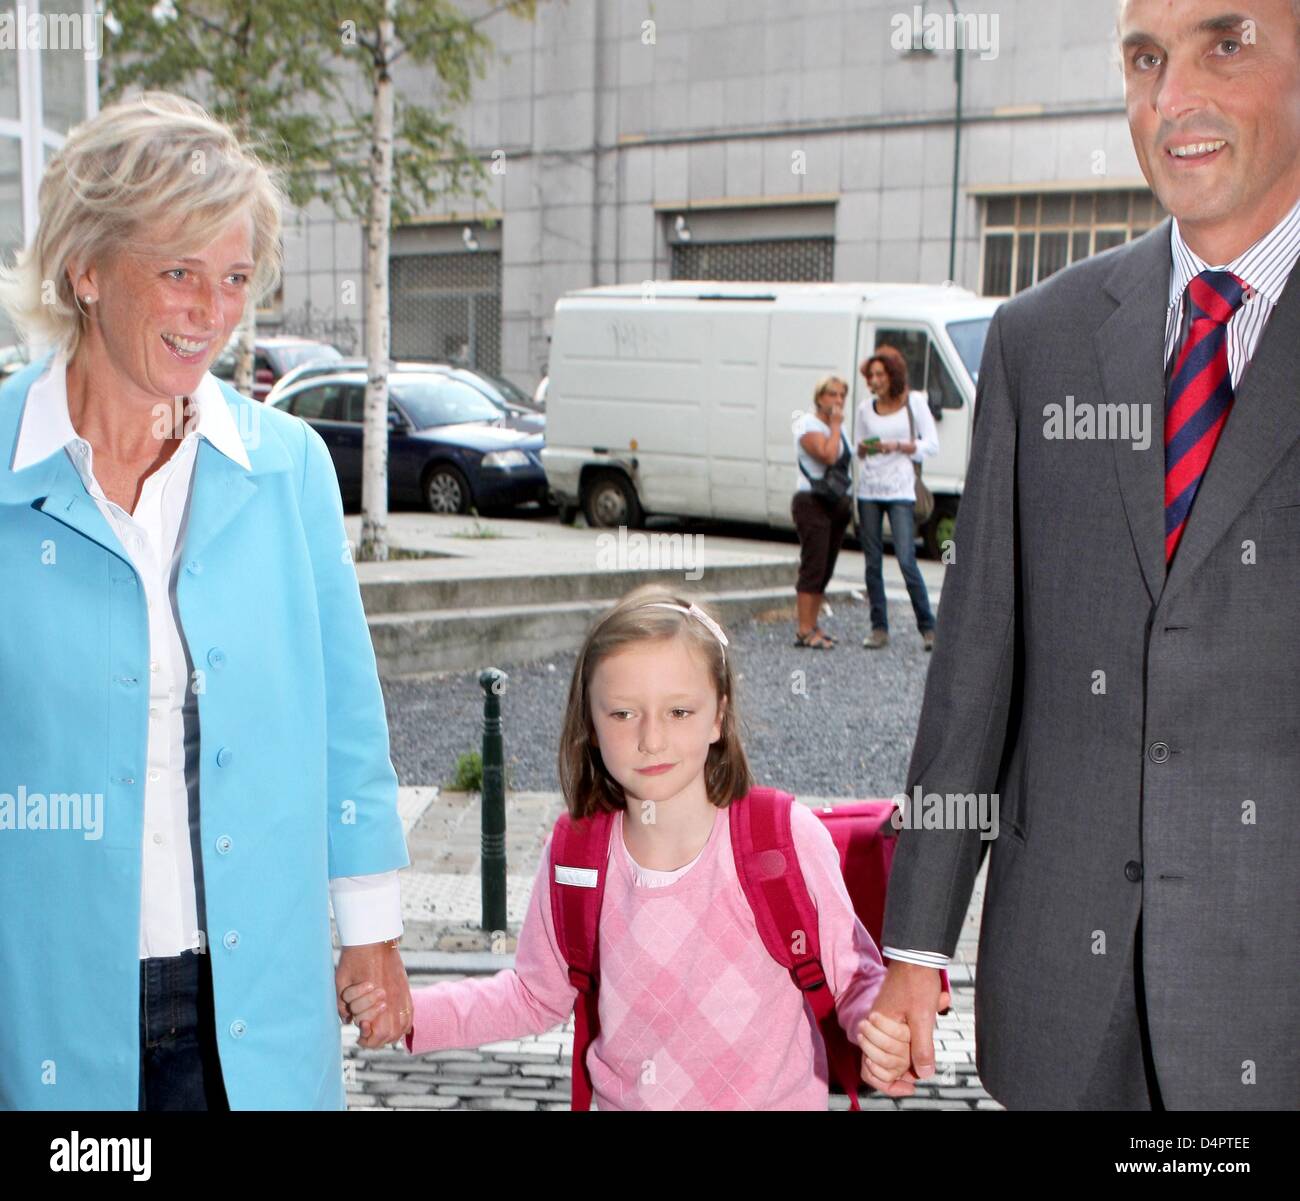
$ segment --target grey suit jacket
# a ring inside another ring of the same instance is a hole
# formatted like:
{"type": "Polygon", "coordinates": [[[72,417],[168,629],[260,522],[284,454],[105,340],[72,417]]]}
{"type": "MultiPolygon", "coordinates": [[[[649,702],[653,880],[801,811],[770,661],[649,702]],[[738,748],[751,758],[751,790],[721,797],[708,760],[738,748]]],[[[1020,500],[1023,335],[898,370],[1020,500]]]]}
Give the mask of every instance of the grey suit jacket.
{"type": "Polygon", "coordinates": [[[982,360],[971,461],[907,785],[940,794],[998,793],[1001,833],[990,844],[970,830],[903,829],[892,873],[882,942],[952,954],[984,850],[991,854],[978,955],[976,1007],[978,1069],[991,1095],[1013,1107],[1075,1107],[1096,1061],[1141,914],[1146,998],[1157,1075],[1168,1108],[1293,1108],[1300,1105],[1300,369],[1300,266],[1295,272],[1250,361],[1166,579],[1163,512],[1164,336],[1171,262],[1169,220],[1134,243],[1077,264],[1003,305],[993,321],[982,360]],[[1043,407],[1073,403],[1149,405],[1150,448],[1137,451],[1130,441],[1048,439],[1043,407]]]}

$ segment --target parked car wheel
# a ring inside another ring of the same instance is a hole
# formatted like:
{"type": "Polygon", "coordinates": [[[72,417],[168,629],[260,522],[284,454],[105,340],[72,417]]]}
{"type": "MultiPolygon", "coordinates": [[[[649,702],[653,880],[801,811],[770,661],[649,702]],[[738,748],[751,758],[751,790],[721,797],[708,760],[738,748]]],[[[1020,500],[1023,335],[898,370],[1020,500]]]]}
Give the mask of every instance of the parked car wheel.
{"type": "Polygon", "coordinates": [[[626,476],[617,471],[601,471],[591,476],[583,488],[582,506],[588,525],[594,528],[638,527],[643,524],[644,514],[634,488],[626,476]]]}
{"type": "Polygon", "coordinates": [[[431,512],[442,514],[462,514],[468,512],[473,499],[467,479],[459,469],[449,464],[436,464],[425,473],[422,489],[426,505],[431,512]]]}
{"type": "Polygon", "coordinates": [[[944,543],[953,539],[958,505],[956,498],[946,497],[937,497],[933,514],[921,532],[926,556],[936,560],[942,557],[944,543]]]}

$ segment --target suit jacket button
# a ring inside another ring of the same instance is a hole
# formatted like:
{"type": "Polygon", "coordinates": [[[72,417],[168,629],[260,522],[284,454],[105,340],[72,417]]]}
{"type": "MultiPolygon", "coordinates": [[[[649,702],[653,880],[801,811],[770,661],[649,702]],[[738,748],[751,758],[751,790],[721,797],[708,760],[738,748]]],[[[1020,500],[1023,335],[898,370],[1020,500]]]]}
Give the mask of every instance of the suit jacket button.
{"type": "Polygon", "coordinates": [[[1151,761],[1158,764],[1162,764],[1168,760],[1170,756],[1170,748],[1166,743],[1157,741],[1151,744],[1148,750],[1148,755],[1151,761]]]}
{"type": "Polygon", "coordinates": [[[1142,879],[1143,873],[1142,865],[1135,861],[1130,861],[1125,865],[1124,872],[1127,879],[1131,882],[1138,882],[1142,879]]]}

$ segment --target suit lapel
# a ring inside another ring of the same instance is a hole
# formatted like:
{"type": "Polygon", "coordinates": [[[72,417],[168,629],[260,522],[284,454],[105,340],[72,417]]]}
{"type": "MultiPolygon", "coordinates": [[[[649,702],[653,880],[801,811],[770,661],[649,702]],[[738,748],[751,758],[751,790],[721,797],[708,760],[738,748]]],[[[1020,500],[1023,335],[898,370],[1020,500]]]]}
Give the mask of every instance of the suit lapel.
{"type": "Polygon", "coordinates": [[[1163,437],[1165,385],[1164,346],[1171,258],[1170,237],[1171,220],[1167,220],[1117,256],[1116,265],[1103,286],[1118,305],[1093,335],[1107,404],[1127,406],[1136,403],[1149,407],[1151,440],[1146,450],[1134,449],[1130,441],[1111,440],[1119,489],[1135,550],[1151,600],[1157,602],[1165,586],[1164,531],[1164,464],[1163,437]]]}
{"type": "Polygon", "coordinates": [[[15,473],[10,467],[17,440],[18,429],[30,386],[46,368],[46,360],[30,364],[6,382],[0,397],[0,503],[21,504],[36,509],[95,542],[128,564],[129,557],[95,503],[87,493],[74,465],[63,449],[15,473]]]}
{"type": "MultiPolygon", "coordinates": [[[[53,473],[55,487],[35,506],[42,512],[95,542],[133,568],[133,563],[92,497],[87,492],[75,468],[68,459],[66,451],[61,450],[50,458],[60,464],[53,473]]],[[[49,459],[29,469],[34,472],[42,469],[49,459]]]]}
{"type": "Polygon", "coordinates": [[[1297,370],[1300,365],[1300,285],[1293,274],[1268,322],[1236,391],[1234,403],[1198,489],[1169,572],[1166,592],[1171,595],[1193,575],[1300,436],[1300,396],[1297,389],[1297,370]]]}
{"type": "Polygon", "coordinates": [[[239,512],[257,491],[257,484],[240,465],[223,454],[201,437],[197,446],[189,514],[185,532],[183,557],[187,560],[199,559],[206,548],[218,534],[232,522],[239,512]]]}

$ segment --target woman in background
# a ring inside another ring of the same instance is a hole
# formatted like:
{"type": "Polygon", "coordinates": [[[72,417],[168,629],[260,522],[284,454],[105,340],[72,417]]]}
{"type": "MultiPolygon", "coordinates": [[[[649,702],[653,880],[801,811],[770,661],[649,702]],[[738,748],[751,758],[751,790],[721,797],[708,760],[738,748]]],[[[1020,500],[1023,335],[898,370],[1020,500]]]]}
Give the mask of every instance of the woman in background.
{"type": "Polygon", "coordinates": [[[824,649],[833,649],[834,641],[817,625],[826,588],[833,574],[840,547],[852,515],[852,502],[847,491],[837,498],[823,494],[824,480],[830,467],[843,474],[848,471],[853,456],[843,428],[844,407],[848,390],[846,380],[829,374],[818,381],[814,394],[814,410],[801,415],[794,424],[795,453],[799,474],[792,504],[792,515],[799,538],[801,554],[797,584],[797,646],[824,649]]]}
{"type": "Polygon", "coordinates": [[[888,644],[887,602],[883,578],[882,517],[888,512],[895,554],[907,586],[919,632],[927,652],[933,649],[935,619],[930,607],[927,590],[916,560],[914,515],[916,488],[914,465],[938,452],[937,429],[924,392],[908,390],[907,364],[902,354],[892,346],[881,346],[860,367],[871,394],[860,403],[856,423],[859,465],[857,496],[860,538],[866,558],[866,584],[870,605],[871,630],[862,643],[867,649],[881,649],[888,644]]]}

